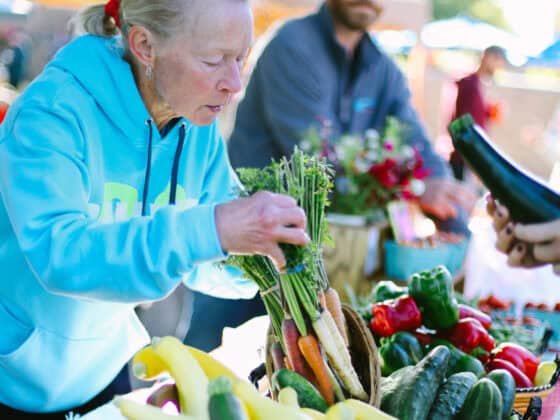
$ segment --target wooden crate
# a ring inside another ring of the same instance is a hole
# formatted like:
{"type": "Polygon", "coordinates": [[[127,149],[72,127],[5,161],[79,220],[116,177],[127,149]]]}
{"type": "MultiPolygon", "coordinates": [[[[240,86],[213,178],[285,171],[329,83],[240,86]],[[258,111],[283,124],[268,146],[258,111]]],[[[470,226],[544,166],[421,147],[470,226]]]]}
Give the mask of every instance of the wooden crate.
{"type": "Polygon", "coordinates": [[[323,251],[324,263],[331,286],[335,288],[343,301],[349,302],[345,285],[350,286],[353,291],[359,295],[368,293],[371,288],[371,282],[365,272],[366,260],[374,257],[368,254],[368,246],[370,242],[370,237],[376,238],[374,246],[377,260],[377,272],[383,267],[382,256],[382,244],[388,233],[389,226],[386,221],[373,224],[367,224],[364,218],[352,217],[341,217],[332,215],[328,217],[330,233],[334,241],[334,247],[325,247],[323,251]]]}

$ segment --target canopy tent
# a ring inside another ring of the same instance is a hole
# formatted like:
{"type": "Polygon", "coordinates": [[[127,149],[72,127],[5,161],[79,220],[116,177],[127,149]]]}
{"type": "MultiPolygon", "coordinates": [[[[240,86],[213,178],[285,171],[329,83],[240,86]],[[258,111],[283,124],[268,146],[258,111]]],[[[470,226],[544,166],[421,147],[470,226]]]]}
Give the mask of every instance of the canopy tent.
{"type": "Polygon", "coordinates": [[[423,44],[429,48],[452,49],[462,49],[478,51],[482,51],[490,45],[497,45],[502,47],[507,51],[508,57],[514,64],[521,64],[526,61],[528,54],[519,38],[515,35],[485,22],[464,16],[458,16],[453,18],[435,21],[429,23],[424,26],[421,32],[421,39],[423,44]]]}

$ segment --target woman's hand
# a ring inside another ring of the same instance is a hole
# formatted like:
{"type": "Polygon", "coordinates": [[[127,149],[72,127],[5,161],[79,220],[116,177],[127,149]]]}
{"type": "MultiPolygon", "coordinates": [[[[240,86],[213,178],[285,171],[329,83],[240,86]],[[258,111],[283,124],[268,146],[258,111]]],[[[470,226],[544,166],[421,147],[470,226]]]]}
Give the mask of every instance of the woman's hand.
{"type": "Polygon", "coordinates": [[[282,269],[286,264],[285,258],[278,244],[283,243],[298,245],[307,245],[310,240],[305,230],[306,218],[304,211],[297,205],[296,200],[291,197],[264,191],[260,191],[251,197],[238,199],[216,206],[216,224],[219,238],[223,249],[229,253],[250,255],[259,254],[271,257],[278,269],[282,269]]]}
{"type": "Polygon", "coordinates": [[[487,202],[487,212],[493,219],[493,225],[497,235],[496,248],[508,255],[508,264],[512,266],[529,267],[535,267],[544,265],[548,263],[552,264],[555,272],[560,275],[560,219],[551,222],[525,225],[515,224],[510,220],[509,211],[505,207],[498,204],[492,197],[488,195],[487,202]]]}

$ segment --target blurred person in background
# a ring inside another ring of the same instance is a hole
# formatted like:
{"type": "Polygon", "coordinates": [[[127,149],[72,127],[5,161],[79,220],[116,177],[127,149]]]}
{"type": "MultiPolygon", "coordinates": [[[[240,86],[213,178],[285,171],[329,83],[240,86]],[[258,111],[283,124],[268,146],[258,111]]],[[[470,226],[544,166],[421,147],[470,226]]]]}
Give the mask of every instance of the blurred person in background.
{"type": "MultiPolygon", "coordinates": [[[[504,49],[498,46],[490,46],[484,50],[478,69],[473,73],[463,78],[457,82],[457,95],[455,104],[454,119],[465,114],[470,114],[478,125],[487,130],[490,122],[499,122],[501,115],[501,106],[497,103],[489,103],[484,96],[484,84],[493,77],[497,70],[504,68],[507,64],[506,53],[504,49]]],[[[474,182],[473,175],[469,169],[465,167],[464,159],[455,150],[451,153],[450,160],[450,164],[456,179],[469,182],[474,182]]]]}
{"type": "Polygon", "coordinates": [[[247,0],[194,0],[188,1],[112,0],[105,5],[91,6],[80,15],[88,35],[79,37],[63,48],[12,105],[0,130],[0,263],[2,270],[0,294],[0,419],[63,419],[66,411],[81,415],[130,390],[126,363],[150,338],[133,311],[138,303],[165,298],[182,283],[204,293],[220,287],[220,296],[254,294],[257,288],[245,279],[231,276],[213,277],[204,268],[232,253],[269,255],[280,269],[286,264],[278,242],[306,245],[305,214],[291,197],[265,192],[237,199],[238,182],[229,163],[226,148],[215,122],[216,116],[241,87],[240,71],[252,41],[252,16],[247,0]]]}
{"type": "Polygon", "coordinates": [[[7,48],[3,49],[0,56],[0,60],[6,68],[8,73],[8,83],[12,86],[17,89],[22,83],[26,81],[30,50],[30,39],[23,29],[15,27],[14,28],[10,28],[5,31],[5,36],[8,41],[8,45],[7,48]]]}
{"type": "MultiPolygon", "coordinates": [[[[363,133],[371,127],[381,133],[388,116],[394,116],[407,127],[409,144],[418,149],[431,176],[425,180],[425,191],[420,200],[421,208],[435,219],[440,229],[469,235],[466,221],[476,199],[473,192],[453,179],[447,163],[436,154],[410,102],[410,93],[405,78],[395,62],[379,48],[367,31],[383,11],[383,0],[326,0],[317,13],[289,21],[281,27],[264,49],[257,61],[244,96],[238,108],[234,128],[227,146],[233,167],[262,167],[274,160],[290,155],[310,127],[328,120],[333,139],[345,133],[363,133]]],[[[234,326],[252,316],[265,313],[258,296],[251,302],[252,308],[245,302],[226,301],[196,294],[193,320],[204,322],[212,312],[212,324],[217,330],[215,335],[220,335],[222,326],[234,326]]],[[[197,329],[189,332],[186,342],[197,344],[211,340],[209,329],[197,329]]]]}

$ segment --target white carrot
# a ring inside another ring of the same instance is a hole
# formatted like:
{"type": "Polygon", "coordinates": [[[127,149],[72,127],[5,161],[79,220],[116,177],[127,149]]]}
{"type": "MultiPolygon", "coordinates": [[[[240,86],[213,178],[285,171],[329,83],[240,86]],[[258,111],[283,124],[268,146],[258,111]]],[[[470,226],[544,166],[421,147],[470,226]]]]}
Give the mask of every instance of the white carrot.
{"type": "Polygon", "coordinates": [[[333,367],[352,396],[367,401],[368,397],[352,364],[350,354],[338,329],[332,317],[329,312],[324,310],[312,323],[313,328],[323,347],[333,367]]]}

